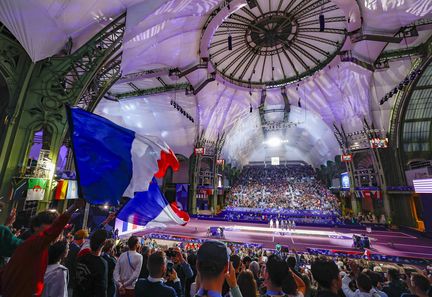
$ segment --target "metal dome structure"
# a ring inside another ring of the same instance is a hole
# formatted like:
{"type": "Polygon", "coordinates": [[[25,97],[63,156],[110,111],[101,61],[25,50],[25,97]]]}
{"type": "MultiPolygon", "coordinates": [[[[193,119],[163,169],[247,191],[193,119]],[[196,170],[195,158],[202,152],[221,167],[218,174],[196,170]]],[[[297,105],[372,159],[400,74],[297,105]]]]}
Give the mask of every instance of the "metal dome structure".
{"type": "MultiPolygon", "coordinates": [[[[224,159],[246,164],[252,159],[261,158],[266,137],[276,134],[285,141],[278,153],[283,159],[300,158],[317,167],[341,152],[333,128],[343,126],[347,134],[362,130],[364,118],[379,130],[388,131],[395,100],[391,99],[380,106],[380,99],[394,89],[412,70],[414,60],[421,58],[425,44],[430,42],[432,9],[430,0],[389,1],[321,0],[119,0],[106,1],[94,0],[67,1],[63,0],[2,0],[0,4],[0,21],[11,33],[34,63],[73,59],[81,53],[87,55],[86,60],[72,64],[79,72],[67,72],[73,80],[73,74],[86,72],[81,67],[93,58],[86,49],[103,30],[110,40],[106,45],[114,50],[109,57],[99,56],[97,60],[104,64],[95,80],[80,87],[91,87],[82,94],[88,96],[79,102],[84,106],[91,104],[94,112],[137,132],[161,137],[176,151],[186,156],[192,155],[198,135],[214,142],[222,134],[226,139],[222,153],[224,159]],[[324,29],[320,31],[320,15],[324,16],[324,29]],[[228,36],[231,36],[232,50],[228,49],[228,36]],[[280,130],[265,131],[270,126],[280,130]],[[111,28],[118,28],[116,34],[112,34],[111,28]],[[100,97],[92,102],[94,93],[100,97]]],[[[60,81],[54,80],[50,86],[57,86],[60,81]]]]}
{"type": "MultiPolygon", "coordinates": [[[[319,1],[301,1],[295,0],[283,1],[267,1],[262,0],[254,2],[253,9],[249,4],[233,12],[229,3],[216,14],[210,16],[207,25],[219,19],[218,15],[223,15],[224,19],[213,34],[211,38],[208,50],[208,56],[213,66],[224,78],[233,83],[244,87],[257,88],[281,86],[301,79],[312,74],[326,65],[335,57],[343,45],[347,34],[345,16],[342,10],[329,0],[319,1]]],[[[207,26],[205,25],[202,42],[205,42],[207,26]]]]}

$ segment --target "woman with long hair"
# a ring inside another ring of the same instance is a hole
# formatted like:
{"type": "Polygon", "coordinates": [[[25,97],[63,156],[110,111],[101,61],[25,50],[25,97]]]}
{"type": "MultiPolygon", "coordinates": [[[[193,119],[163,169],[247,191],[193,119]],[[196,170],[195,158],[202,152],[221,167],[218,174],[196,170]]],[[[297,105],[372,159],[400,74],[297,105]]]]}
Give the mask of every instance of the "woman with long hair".
{"type": "Polygon", "coordinates": [[[241,272],[240,273],[237,278],[237,283],[241,292],[243,297],[257,297],[257,286],[253,273],[249,270],[245,270],[241,272]]]}

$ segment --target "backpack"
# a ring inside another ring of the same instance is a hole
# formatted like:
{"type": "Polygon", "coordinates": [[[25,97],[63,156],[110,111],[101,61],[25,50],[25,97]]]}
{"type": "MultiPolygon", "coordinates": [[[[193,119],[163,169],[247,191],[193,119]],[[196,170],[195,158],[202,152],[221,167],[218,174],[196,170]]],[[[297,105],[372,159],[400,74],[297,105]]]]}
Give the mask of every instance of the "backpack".
{"type": "Polygon", "coordinates": [[[90,292],[92,291],[92,287],[91,272],[87,265],[84,263],[78,261],[76,264],[75,277],[75,287],[80,289],[80,291],[85,292],[90,292]]]}

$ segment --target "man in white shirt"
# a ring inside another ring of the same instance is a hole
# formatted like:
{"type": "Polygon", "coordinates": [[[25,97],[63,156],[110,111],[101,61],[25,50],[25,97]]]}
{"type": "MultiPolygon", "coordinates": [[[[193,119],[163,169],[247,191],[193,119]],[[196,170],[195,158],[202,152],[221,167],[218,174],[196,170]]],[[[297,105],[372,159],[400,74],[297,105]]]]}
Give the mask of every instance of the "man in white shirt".
{"type": "Polygon", "coordinates": [[[139,241],[137,236],[131,236],[128,241],[129,251],[122,253],[119,258],[116,264],[114,271],[114,280],[118,289],[120,296],[131,297],[135,296],[134,292],[135,284],[138,279],[141,270],[143,259],[142,255],[137,252],[140,246],[139,241]]]}
{"type": "Polygon", "coordinates": [[[358,288],[356,291],[352,291],[349,286],[349,285],[352,280],[350,276],[348,274],[343,277],[342,282],[342,290],[345,296],[348,297],[380,297],[379,293],[374,289],[373,289],[371,280],[367,274],[363,273],[358,273],[356,279],[356,284],[358,288]]]}

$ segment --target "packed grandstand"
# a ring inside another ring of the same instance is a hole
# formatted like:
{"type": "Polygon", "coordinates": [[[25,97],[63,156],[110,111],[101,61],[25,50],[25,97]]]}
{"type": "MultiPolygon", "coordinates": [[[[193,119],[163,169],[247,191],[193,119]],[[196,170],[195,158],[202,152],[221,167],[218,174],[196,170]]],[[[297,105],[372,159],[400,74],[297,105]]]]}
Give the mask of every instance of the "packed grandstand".
{"type": "Polygon", "coordinates": [[[328,189],[316,176],[311,165],[296,164],[298,165],[262,166],[246,166],[235,184],[231,189],[231,194],[228,201],[228,206],[235,207],[289,210],[306,210],[329,211],[338,211],[339,207],[338,199],[328,189]]]}

